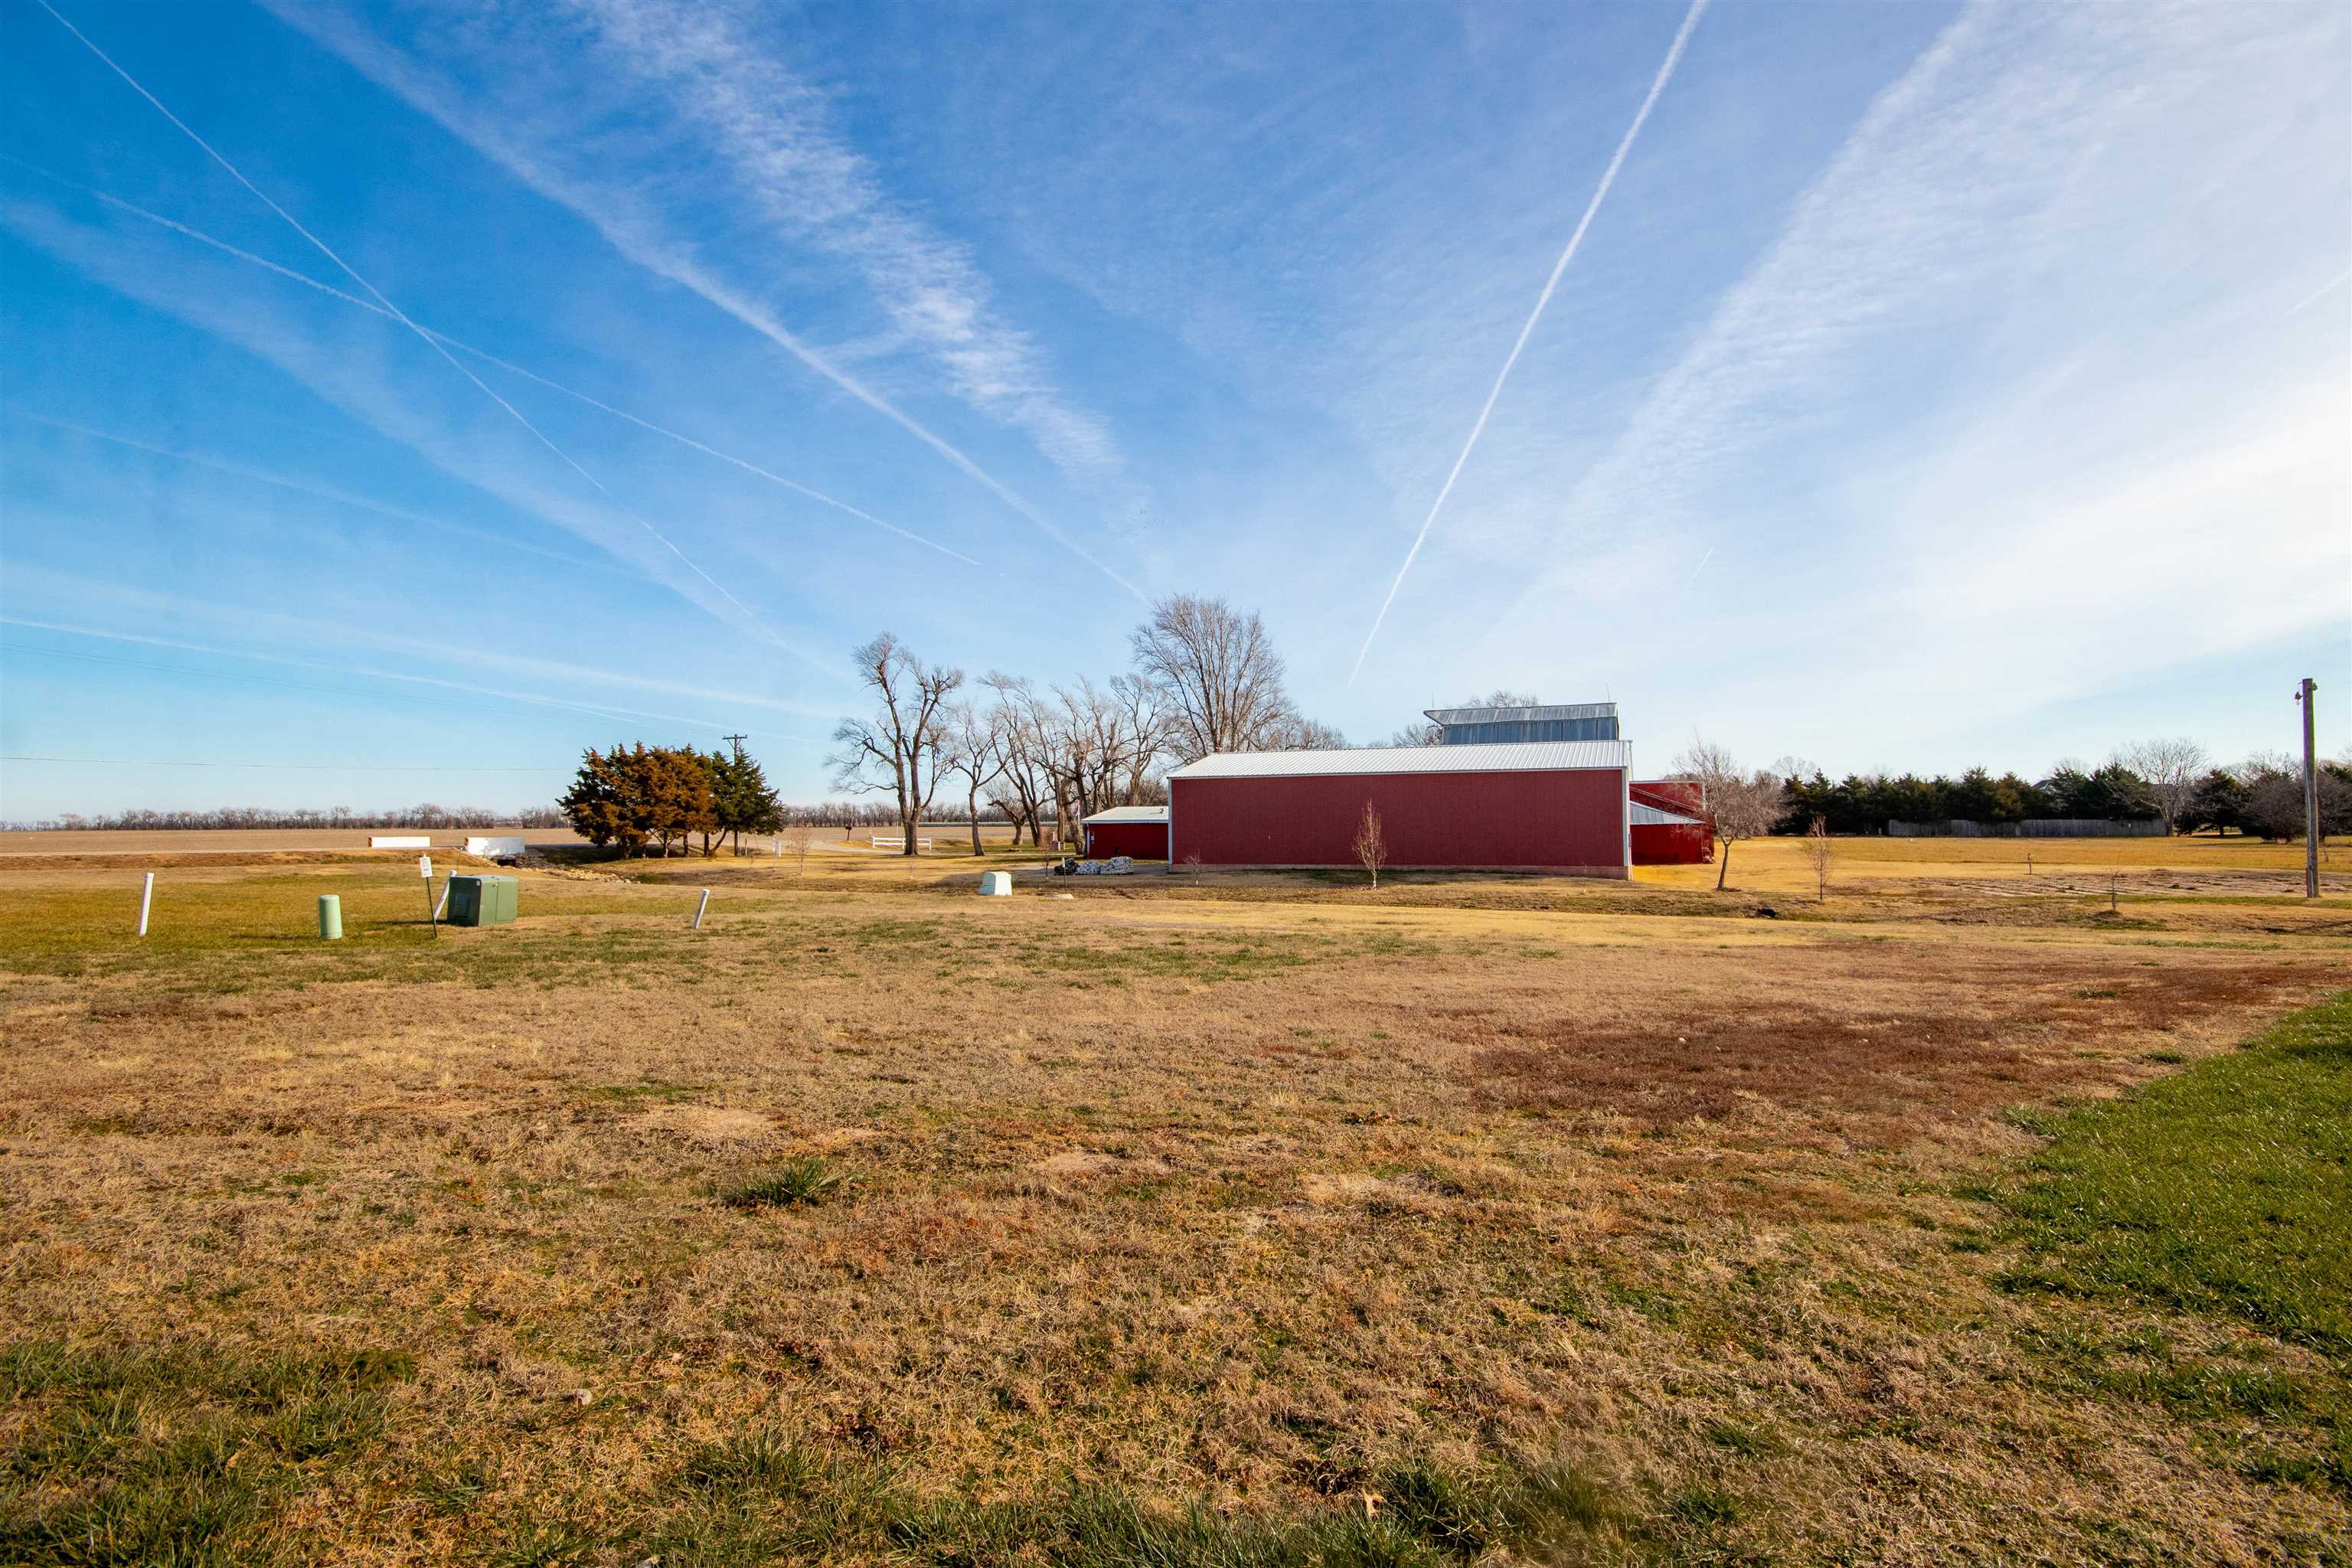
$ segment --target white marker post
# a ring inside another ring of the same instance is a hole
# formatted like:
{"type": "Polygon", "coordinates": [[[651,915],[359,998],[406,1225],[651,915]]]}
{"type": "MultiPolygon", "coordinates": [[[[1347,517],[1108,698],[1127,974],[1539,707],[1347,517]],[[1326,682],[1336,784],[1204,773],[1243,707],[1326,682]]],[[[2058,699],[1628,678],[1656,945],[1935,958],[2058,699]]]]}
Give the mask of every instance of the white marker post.
{"type": "Polygon", "coordinates": [[[148,932],[154,874],[151,871],[144,874],[141,906],[137,931],[139,937],[143,938],[148,932]]]}
{"type": "Polygon", "coordinates": [[[707,910],[711,891],[706,888],[700,890],[700,897],[692,929],[698,931],[703,923],[704,913],[707,910]]]}
{"type": "Polygon", "coordinates": [[[434,900],[430,884],[433,874],[432,863],[428,854],[419,858],[420,875],[425,884],[428,908],[428,922],[432,929],[432,935],[437,940],[437,921],[438,910],[434,900]]]}

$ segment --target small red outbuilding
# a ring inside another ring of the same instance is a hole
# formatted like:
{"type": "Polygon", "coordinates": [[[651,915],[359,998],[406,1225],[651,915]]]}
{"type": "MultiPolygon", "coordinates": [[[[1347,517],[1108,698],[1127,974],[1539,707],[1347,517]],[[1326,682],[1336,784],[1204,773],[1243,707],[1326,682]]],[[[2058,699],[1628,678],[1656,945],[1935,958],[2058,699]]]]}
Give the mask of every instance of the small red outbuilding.
{"type": "Polygon", "coordinates": [[[1134,805],[1106,808],[1082,819],[1086,858],[1096,860],[1122,855],[1139,860],[1162,861],[1170,858],[1170,807],[1163,805],[1134,805]]]}
{"type": "Polygon", "coordinates": [[[1702,864],[1713,861],[1715,846],[1712,825],[1706,809],[1704,785],[1696,780],[1635,781],[1629,785],[1633,862],[1636,865],[1702,864]]]}

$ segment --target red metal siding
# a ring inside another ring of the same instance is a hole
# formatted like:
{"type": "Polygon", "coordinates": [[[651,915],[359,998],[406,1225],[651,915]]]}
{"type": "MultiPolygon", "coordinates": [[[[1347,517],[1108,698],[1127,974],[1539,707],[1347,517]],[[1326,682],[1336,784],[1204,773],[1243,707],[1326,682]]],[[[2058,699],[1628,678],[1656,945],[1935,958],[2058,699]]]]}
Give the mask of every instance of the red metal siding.
{"type": "Polygon", "coordinates": [[[1368,800],[1380,816],[1390,865],[1397,868],[1538,868],[1613,877],[1625,876],[1624,773],[1618,769],[1484,773],[1171,779],[1172,858],[1214,866],[1352,867],[1358,863],[1351,846],[1368,800]]]}
{"type": "Polygon", "coordinates": [[[1635,824],[1632,827],[1633,861],[1636,865],[1705,864],[1713,860],[1712,831],[1706,824],[1675,825],[1635,824]]]}
{"type": "Polygon", "coordinates": [[[1168,826],[1164,823],[1144,822],[1125,822],[1085,826],[1087,858],[1107,858],[1122,854],[1136,859],[1162,860],[1168,858],[1168,826]]]}
{"type": "Polygon", "coordinates": [[[1665,810],[1698,816],[1705,815],[1704,785],[1696,780],[1658,780],[1654,781],[1631,781],[1628,793],[1633,800],[1665,810]]]}

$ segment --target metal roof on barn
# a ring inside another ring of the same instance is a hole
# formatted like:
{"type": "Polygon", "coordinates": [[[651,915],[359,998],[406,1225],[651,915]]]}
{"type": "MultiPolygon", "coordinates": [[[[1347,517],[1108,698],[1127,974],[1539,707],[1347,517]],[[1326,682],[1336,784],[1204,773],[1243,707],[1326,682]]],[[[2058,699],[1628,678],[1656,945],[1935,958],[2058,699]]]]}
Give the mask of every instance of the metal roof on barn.
{"type": "Polygon", "coordinates": [[[1630,744],[1620,740],[1548,742],[1509,742],[1429,747],[1379,748],[1212,754],[1171,773],[1171,781],[1226,778],[1541,772],[1624,769],[1630,766],[1630,744]]]}
{"type": "Polygon", "coordinates": [[[1629,821],[1632,826],[1704,826],[1700,818],[1664,810],[1638,800],[1629,801],[1630,814],[1629,821]]]}
{"type": "Polygon", "coordinates": [[[1087,824],[1137,823],[1166,823],[1169,819],[1170,808],[1165,805],[1137,805],[1108,807],[1080,819],[1087,824]]]}

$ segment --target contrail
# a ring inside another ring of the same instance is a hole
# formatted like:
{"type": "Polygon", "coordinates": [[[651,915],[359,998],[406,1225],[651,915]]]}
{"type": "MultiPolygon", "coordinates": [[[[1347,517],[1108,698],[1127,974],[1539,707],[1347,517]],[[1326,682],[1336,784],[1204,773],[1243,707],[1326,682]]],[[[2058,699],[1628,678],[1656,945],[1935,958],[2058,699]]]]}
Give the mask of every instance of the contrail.
{"type": "Polygon", "coordinates": [[[1698,562],[1685,583],[1685,591],[1696,583],[1696,578],[1710,560],[1715,547],[1709,546],[1698,562]]]}
{"type": "Polygon", "coordinates": [[[614,562],[592,560],[442,519],[329,486],[316,485],[220,458],[156,446],[129,437],[20,409],[8,409],[8,416],[236,477],[253,482],[476,539],[500,547],[543,556],[579,569],[637,576],[634,569],[614,562]]]}
{"type": "Polygon", "coordinates": [[[341,30],[323,27],[301,9],[279,0],[259,0],[273,15],[335,52],[383,89],[397,95],[542,196],[567,208],[593,227],[625,260],[690,291],[767,339],[868,408],[896,424],[995,496],[1052,540],[1145,604],[1150,601],[1140,589],[1087,549],[1048,517],[951,444],[805,342],[769,310],[708,274],[693,262],[632,234],[566,180],[550,174],[478,123],[467,120],[386,52],[341,30]]]}
{"type": "Polygon", "coordinates": [[[173,638],[119,632],[13,616],[0,616],[0,624],[85,637],[181,650],[273,665],[412,684],[600,717],[620,717],[656,720],[716,731],[720,728],[717,721],[600,704],[583,703],[534,694],[360,666],[349,666],[240,650],[173,638]]]}
{"type": "MultiPolygon", "coordinates": [[[[445,345],[745,471],[907,540],[977,568],[985,564],[944,544],[801,483],[598,399],[419,322],[420,329],[445,345]]],[[[112,195],[2,153],[0,160],[84,194],[110,206],[387,320],[396,319],[393,312],[377,304],[112,195]]]]}
{"type": "Polygon", "coordinates": [[[1413,542],[1362,645],[1347,684],[1353,684],[1399,591],[1486,426],[1510,374],[1643,125],[1669,79],[1708,0],[1693,0],[1647,94],[1618,147],[1507,356],[1463,447],[1413,542]]]}
{"type": "MultiPolygon", "coordinates": [[[[49,0],[36,0],[38,5],[203,152],[375,300],[390,316],[408,329],[601,494],[610,498],[611,492],[511,405],[460,363],[435,336],[417,325],[359,272],[266,194],[49,4],[49,0]]],[[[749,622],[779,647],[789,647],[782,637],[643,517],[614,500],[614,509],[630,518],[734,606],[749,622]]]]}
{"type": "Polygon", "coordinates": [[[2347,268],[2303,300],[2286,313],[2287,318],[2294,317],[2348,280],[2352,280],[2352,268],[2347,268]]]}

